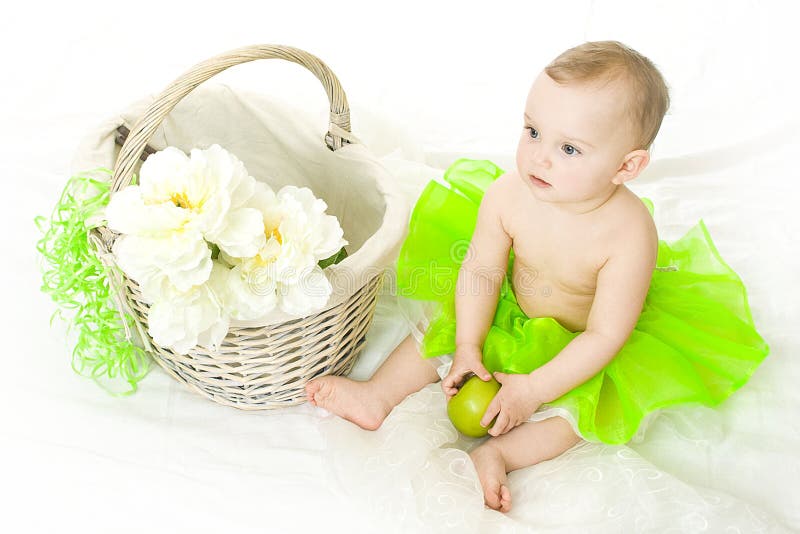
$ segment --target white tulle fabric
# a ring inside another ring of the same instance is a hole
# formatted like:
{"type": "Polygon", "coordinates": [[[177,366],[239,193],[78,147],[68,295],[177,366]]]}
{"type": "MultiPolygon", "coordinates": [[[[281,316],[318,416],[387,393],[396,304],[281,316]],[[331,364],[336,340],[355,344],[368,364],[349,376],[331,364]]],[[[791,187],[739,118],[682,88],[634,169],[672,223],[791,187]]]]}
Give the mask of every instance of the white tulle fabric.
{"type": "MultiPolygon", "coordinates": [[[[367,432],[344,420],[329,416],[319,423],[327,442],[325,463],[332,487],[363,503],[365,512],[375,514],[375,519],[393,525],[397,532],[526,532],[526,525],[537,525],[535,532],[665,532],[664,525],[672,525],[672,532],[774,532],[777,527],[766,514],[732,496],[693,485],[651,463],[631,447],[582,442],[556,459],[510,473],[509,480],[514,507],[507,515],[485,507],[478,477],[468,452],[485,440],[460,437],[447,419],[444,395],[438,384],[431,384],[398,405],[377,431],[367,432]]],[[[674,410],[660,418],[660,435],[684,440],[687,447],[703,449],[722,444],[719,416],[710,409],[674,410]]]]}

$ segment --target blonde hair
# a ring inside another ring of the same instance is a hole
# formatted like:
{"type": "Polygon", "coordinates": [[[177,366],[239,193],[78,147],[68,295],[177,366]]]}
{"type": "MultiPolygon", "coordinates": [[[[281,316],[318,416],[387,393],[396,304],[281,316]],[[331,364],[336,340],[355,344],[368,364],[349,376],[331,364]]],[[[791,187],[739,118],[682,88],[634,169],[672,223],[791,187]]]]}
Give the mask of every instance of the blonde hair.
{"type": "Polygon", "coordinates": [[[668,88],[660,72],[650,60],[636,51],[617,41],[598,41],[585,43],[565,51],[552,61],[545,69],[546,74],[556,82],[562,84],[577,82],[603,82],[622,81],[627,87],[628,101],[626,107],[629,117],[635,129],[635,148],[649,149],[659,130],[664,116],[669,106],[669,93],[668,88]]]}

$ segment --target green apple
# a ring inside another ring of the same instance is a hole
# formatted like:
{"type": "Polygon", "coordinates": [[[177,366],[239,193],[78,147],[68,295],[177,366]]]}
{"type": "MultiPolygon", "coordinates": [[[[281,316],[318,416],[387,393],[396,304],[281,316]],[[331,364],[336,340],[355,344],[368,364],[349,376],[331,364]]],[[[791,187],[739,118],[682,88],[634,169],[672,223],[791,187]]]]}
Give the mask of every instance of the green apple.
{"type": "Polygon", "coordinates": [[[488,434],[488,428],[494,424],[494,420],[486,427],[481,426],[480,422],[485,412],[492,400],[502,386],[493,377],[488,381],[484,381],[477,376],[472,376],[449,401],[447,407],[448,416],[456,429],[466,436],[475,437],[482,437],[488,434]]]}

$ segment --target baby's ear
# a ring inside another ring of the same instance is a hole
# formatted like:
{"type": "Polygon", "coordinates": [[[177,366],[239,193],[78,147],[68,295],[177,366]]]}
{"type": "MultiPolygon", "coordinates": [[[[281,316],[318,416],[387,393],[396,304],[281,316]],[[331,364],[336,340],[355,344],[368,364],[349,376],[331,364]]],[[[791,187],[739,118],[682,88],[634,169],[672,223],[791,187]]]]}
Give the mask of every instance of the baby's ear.
{"type": "Polygon", "coordinates": [[[643,149],[637,149],[625,155],[622,163],[611,182],[618,185],[636,178],[644,169],[648,164],[650,160],[650,156],[648,151],[643,149]]]}

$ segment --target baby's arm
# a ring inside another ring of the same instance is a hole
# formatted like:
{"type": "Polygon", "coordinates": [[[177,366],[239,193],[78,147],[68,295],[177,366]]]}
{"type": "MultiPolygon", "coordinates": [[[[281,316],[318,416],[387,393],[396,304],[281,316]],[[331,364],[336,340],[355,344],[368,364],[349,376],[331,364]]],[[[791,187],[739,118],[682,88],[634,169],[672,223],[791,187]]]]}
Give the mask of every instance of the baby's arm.
{"type": "Polygon", "coordinates": [[[512,241],[503,224],[501,217],[502,207],[507,204],[506,193],[507,187],[504,181],[504,175],[493,182],[487,189],[480,204],[475,229],[468,249],[459,271],[455,298],[456,314],[456,345],[470,344],[482,347],[497,306],[499,291],[506,273],[510,248],[512,241]]]}
{"type": "Polygon", "coordinates": [[[482,364],[482,347],[497,306],[500,288],[506,273],[512,239],[505,229],[501,216],[502,208],[508,204],[508,185],[503,175],[493,182],[485,192],[478,210],[476,225],[467,251],[458,274],[455,301],[456,321],[455,352],[453,364],[449,373],[442,381],[442,388],[448,399],[456,393],[465,375],[471,372],[488,381],[491,377],[482,364]]]}
{"type": "Polygon", "coordinates": [[[533,390],[540,401],[544,403],[553,401],[592,377],[613,359],[628,339],[641,313],[656,263],[659,236],[649,216],[644,223],[629,228],[626,235],[617,236],[607,260],[598,273],[596,291],[587,322],[586,330],[573,339],[559,354],[548,363],[532,372],[533,390]]]}

